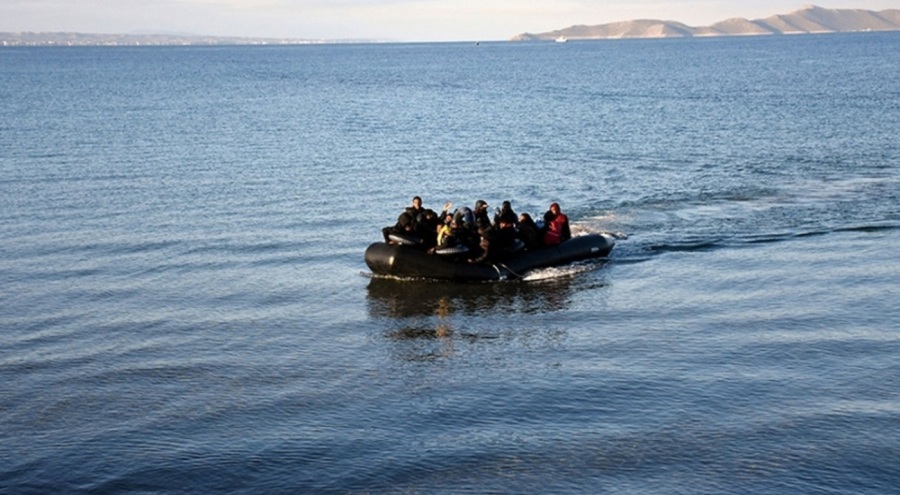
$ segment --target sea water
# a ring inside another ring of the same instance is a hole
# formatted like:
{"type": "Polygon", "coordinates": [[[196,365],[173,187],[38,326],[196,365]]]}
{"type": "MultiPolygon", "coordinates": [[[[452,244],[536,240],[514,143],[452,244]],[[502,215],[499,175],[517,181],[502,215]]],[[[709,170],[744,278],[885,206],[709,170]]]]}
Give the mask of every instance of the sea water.
{"type": "Polygon", "coordinates": [[[896,493],[900,476],[900,34],[867,34],[551,43],[378,44],[270,47],[1,48],[0,60],[0,493],[896,493]],[[374,278],[362,255],[416,194],[431,208],[511,201],[515,210],[540,216],[554,200],[570,218],[574,233],[623,232],[609,259],[529,273],[526,281],[464,284],[374,278]]]}

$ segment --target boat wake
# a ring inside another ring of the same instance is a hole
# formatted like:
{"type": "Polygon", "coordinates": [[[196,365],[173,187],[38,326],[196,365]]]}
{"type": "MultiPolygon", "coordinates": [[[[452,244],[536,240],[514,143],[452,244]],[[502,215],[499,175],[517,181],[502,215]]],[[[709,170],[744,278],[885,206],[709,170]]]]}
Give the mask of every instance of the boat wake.
{"type": "Polygon", "coordinates": [[[593,262],[593,263],[578,265],[570,265],[562,267],[552,267],[534,270],[524,275],[521,280],[525,282],[537,282],[564,278],[573,277],[580,274],[596,270],[603,265],[603,263],[593,262]]]}

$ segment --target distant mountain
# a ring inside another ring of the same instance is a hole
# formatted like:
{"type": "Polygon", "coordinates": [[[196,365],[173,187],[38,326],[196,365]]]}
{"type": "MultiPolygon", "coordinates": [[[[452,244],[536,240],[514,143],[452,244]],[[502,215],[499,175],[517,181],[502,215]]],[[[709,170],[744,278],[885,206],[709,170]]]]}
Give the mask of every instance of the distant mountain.
{"type": "Polygon", "coordinates": [[[764,19],[750,20],[739,18],[727,19],[706,27],[692,27],[677,21],[649,20],[635,20],[590,26],[580,25],[543,33],[525,33],[512,37],[513,41],[553,40],[563,38],[571,40],[580,39],[661,38],[669,38],[792,34],[801,33],[825,33],[900,30],[900,10],[875,11],[851,9],[826,9],[811,4],[789,14],[772,16],[764,19]]]}

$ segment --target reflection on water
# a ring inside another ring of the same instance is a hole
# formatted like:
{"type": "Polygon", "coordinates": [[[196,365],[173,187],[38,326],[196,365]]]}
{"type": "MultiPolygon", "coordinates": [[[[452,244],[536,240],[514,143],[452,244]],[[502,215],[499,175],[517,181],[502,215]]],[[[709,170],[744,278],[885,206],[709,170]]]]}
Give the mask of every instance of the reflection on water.
{"type": "Polygon", "coordinates": [[[571,310],[585,291],[590,292],[606,285],[603,278],[593,270],[604,265],[595,263],[543,270],[542,278],[486,283],[457,283],[375,277],[371,279],[367,288],[367,307],[370,318],[383,320],[384,336],[393,343],[392,349],[397,360],[405,362],[428,362],[454,358],[478,348],[482,344],[514,341],[545,344],[557,341],[562,335],[559,329],[546,327],[539,323],[543,315],[571,310]]]}
{"type": "MultiPolygon", "coordinates": [[[[374,278],[369,282],[367,304],[370,317],[392,319],[385,336],[397,343],[397,357],[405,361],[428,361],[454,357],[460,344],[493,341],[511,336],[508,330],[501,329],[503,317],[515,314],[540,314],[569,309],[573,294],[579,289],[577,277],[560,277],[533,281],[514,281],[494,283],[472,283],[468,284],[374,278]]],[[[513,338],[524,337],[517,330],[513,338]]]]}
{"type": "Polygon", "coordinates": [[[368,313],[373,317],[405,318],[427,316],[448,317],[455,314],[470,315],[479,315],[489,311],[504,314],[522,313],[533,314],[567,309],[570,305],[573,280],[571,276],[535,281],[513,281],[497,283],[477,283],[467,284],[373,278],[368,287],[368,313]]]}

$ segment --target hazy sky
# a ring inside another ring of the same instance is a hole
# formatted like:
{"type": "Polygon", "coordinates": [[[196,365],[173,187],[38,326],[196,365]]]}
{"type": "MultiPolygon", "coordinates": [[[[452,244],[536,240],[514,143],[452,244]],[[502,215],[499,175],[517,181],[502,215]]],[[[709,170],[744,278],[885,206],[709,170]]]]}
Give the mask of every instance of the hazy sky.
{"type": "MultiPolygon", "coordinates": [[[[643,18],[680,21],[693,26],[703,26],[731,17],[755,19],[797,10],[809,1],[786,2],[782,0],[404,0],[0,0],[0,31],[55,31],[105,33],[174,33],[263,37],[347,39],[386,39],[402,41],[447,41],[502,40],[523,32],[543,32],[579,24],[589,25],[643,18]]],[[[813,3],[825,8],[850,8],[874,10],[900,9],[900,0],[822,0],[813,3]]]]}

